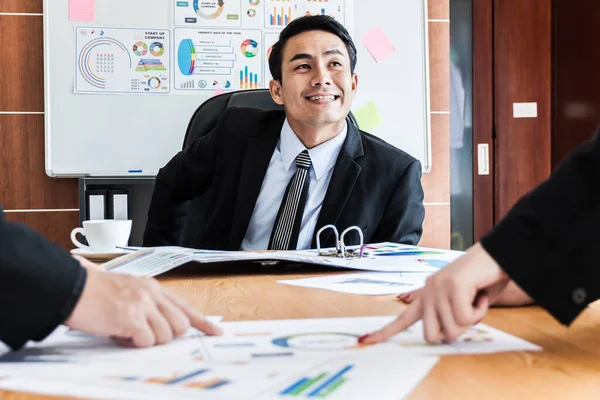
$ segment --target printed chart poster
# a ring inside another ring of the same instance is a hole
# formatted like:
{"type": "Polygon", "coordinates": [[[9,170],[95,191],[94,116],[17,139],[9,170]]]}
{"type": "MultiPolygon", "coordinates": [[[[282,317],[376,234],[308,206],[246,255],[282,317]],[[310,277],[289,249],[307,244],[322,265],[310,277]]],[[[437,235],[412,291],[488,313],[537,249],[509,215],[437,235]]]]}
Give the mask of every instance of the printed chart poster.
{"type": "Polygon", "coordinates": [[[175,26],[192,26],[215,27],[241,27],[241,0],[188,0],[184,1],[174,1],[175,8],[174,12],[175,22],[175,26]]]}
{"type": "Polygon", "coordinates": [[[214,91],[219,88],[232,90],[261,88],[263,83],[262,78],[262,57],[261,30],[215,30],[175,29],[175,44],[177,51],[177,65],[174,84],[177,91],[214,91]]]}
{"type": "MultiPolygon", "coordinates": [[[[305,15],[329,15],[335,19],[343,25],[345,24],[344,13],[345,13],[344,4],[344,0],[261,0],[265,3],[264,7],[265,15],[265,28],[281,29],[288,25],[292,20],[305,15]]],[[[252,2],[258,3],[258,1],[249,0],[252,2]]]]}
{"type": "Polygon", "coordinates": [[[149,29],[145,30],[118,28],[77,27],[75,45],[76,49],[75,62],[75,93],[109,93],[166,94],[170,92],[169,66],[170,53],[169,48],[169,31],[164,29],[149,29]]]}

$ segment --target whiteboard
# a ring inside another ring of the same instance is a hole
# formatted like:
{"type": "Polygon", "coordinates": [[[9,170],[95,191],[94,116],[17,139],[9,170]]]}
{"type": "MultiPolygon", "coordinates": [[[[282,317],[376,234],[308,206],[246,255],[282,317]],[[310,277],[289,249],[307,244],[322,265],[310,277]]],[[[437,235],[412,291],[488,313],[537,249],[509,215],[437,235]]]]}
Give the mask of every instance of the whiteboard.
{"type": "Polygon", "coordinates": [[[306,12],[332,14],[349,29],[358,49],[359,90],[351,109],[356,110],[370,102],[376,105],[383,122],[370,132],[406,151],[421,161],[425,172],[431,167],[427,46],[426,0],[405,0],[382,3],[342,0],[96,0],[94,21],[70,21],[69,0],[44,0],[45,132],[45,172],[52,177],[108,176],[154,176],[181,148],[189,118],[200,104],[214,95],[217,89],[234,90],[268,86],[269,75],[267,52],[288,20],[306,12]],[[360,39],[375,26],[381,27],[397,50],[377,65],[360,39]]]}

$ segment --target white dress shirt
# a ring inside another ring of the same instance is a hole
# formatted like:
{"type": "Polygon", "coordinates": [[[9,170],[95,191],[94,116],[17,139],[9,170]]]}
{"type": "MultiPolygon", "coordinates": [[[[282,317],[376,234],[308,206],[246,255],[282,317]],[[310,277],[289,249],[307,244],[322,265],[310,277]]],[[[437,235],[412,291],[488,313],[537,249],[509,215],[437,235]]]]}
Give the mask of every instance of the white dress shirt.
{"type": "Polygon", "coordinates": [[[340,133],[331,139],[311,149],[306,148],[291,128],[286,118],[281,131],[280,139],[273,153],[243,241],[241,246],[241,250],[267,249],[270,237],[281,202],[288,184],[297,169],[295,162],[297,155],[303,151],[308,150],[311,160],[309,189],[300,229],[297,245],[297,250],[310,248],[318,219],[336,161],[347,134],[347,127],[346,123],[340,133]]]}

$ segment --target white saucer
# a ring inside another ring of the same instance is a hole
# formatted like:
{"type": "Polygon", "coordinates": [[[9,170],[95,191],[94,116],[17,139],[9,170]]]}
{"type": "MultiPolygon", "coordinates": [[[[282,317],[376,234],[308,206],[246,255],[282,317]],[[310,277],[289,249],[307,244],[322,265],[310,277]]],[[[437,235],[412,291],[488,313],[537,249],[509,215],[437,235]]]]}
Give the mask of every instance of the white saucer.
{"type": "Polygon", "coordinates": [[[115,258],[119,257],[123,255],[132,253],[132,251],[123,250],[121,251],[116,251],[108,253],[96,253],[86,249],[76,248],[69,251],[71,254],[78,255],[88,259],[97,260],[111,260],[115,258]]]}

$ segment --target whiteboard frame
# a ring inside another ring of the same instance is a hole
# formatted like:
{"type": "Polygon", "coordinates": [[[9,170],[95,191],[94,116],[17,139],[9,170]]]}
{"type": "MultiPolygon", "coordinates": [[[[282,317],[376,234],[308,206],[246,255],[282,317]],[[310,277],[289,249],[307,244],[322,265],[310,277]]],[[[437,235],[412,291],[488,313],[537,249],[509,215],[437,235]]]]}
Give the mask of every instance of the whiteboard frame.
{"type": "MultiPolygon", "coordinates": [[[[112,172],[108,171],[100,173],[90,172],[62,173],[52,169],[52,150],[49,138],[52,134],[52,106],[50,96],[53,83],[50,76],[50,25],[47,20],[51,0],[43,0],[43,25],[44,39],[43,43],[44,65],[44,113],[45,119],[44,123],[45,131],[45,171],[48,176],[56,178],[91,177],[105,177],[109,176],[134,178],[139,177],[155,177],[157,170],[149,174],[125,174],[121,171],[112,172]]],[[[431,104],[429,55],[428,24],[428,0],[419,0],[422,12],[422,32],[424,55],[421,60],[423,64],[424,80],[424,123],[425,132],[424,139],[424,159],[420,160],[422,164],[422,172],[427,173],[431,171],[433,162],[432,157],[431,122],[431,104]]],[[[351,0],[351,11],[352,25],[349,30],[358,47],[360,39],[354,36],[354,29],[356,22],[354,0],[351,0]]],[[[212,96],[201,95],[197,96],[204,101],[208,100],[212,96]]],[[[171,42],[173,39],[173,31],[175,27],[171,30],[171,42]]],[[[92,21],[86,24],[94,25],[96,21],[92,21]]]]}

